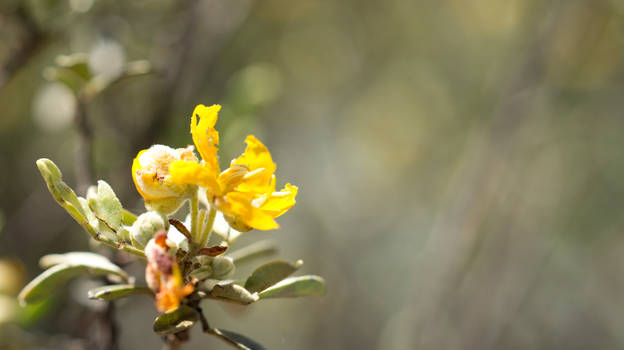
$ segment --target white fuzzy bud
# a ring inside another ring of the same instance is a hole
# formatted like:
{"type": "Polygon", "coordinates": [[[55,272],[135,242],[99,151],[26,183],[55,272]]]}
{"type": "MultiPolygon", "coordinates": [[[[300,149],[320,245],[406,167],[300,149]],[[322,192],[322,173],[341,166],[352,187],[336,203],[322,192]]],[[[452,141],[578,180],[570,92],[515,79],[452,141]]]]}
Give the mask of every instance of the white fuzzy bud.
{"type": "Polygon", "coordinates": [[[212,263],[213,273],[214,276],[219,279],[224,279],[233,274],[235,267],[234,263],[232,258],[228,256],[218,256],[214,258],[212,263]]]}
{"type": "Polygon", "coordinates": [[[162,215],[154,211],[150,211],[140,215],[133,224],[130,230],[131,241],[139,248],[144,248],[145,246],[154,235],[156,232],[168,229],[168,223],[162,215]]]}

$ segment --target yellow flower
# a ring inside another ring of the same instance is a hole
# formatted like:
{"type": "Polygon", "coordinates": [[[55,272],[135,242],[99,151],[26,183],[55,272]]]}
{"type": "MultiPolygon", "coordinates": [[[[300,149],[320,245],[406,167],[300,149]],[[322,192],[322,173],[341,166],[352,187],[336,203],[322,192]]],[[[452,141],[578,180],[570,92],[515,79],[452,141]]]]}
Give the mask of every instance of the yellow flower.
{"type": "Polygon", "coordinates": [[[148,149],[139,152],[133,162],[132,169],[132,177],[138,191],[145,200],[147,206],[159,211],[169,213],[173,212],[178,209],[193,188],[189,185],[176,183],[172,182],[169,172],[169,165],[176,160],[197,161],[197,159],[193,153],[193,147],[175,149],[162,145],[154,145],[148,149]]]}
{"type": "Polygon", "coordinates": [[[280,191],[276,191],[274,174],[276,167],[268,150],[255,136],[250,135],[246,138],[247,150],[240,156],[232,161],[229,168],[221,172],[219,166],[217,156],[219,141],[219,133],[214,129],[221,106],[215,105],[208,107],[199,104],[195,109],[191,118],[191,133],[195,144],[202,158],[201,163],[185,160],[174,161],[169,168],[172,181],[179,184],[199,185],[205,188],[207,197],[212,206],[221,211],[234,229],[241,231],[247,231],[253,228],[264,230],[276,229],[280,226],[273,220],[284,213],[294,205],[298,187],[288,184],[280,191]]]}

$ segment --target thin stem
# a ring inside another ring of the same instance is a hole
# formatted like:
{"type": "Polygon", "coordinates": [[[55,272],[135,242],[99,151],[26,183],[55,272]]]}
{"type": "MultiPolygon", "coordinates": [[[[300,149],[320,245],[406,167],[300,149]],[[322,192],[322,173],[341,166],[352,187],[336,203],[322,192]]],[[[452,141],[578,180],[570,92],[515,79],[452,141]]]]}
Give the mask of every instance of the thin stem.
{"type": "MultiPolygon", "coordinates": [[[[206,210],[202,209],[199,210],[198,221],[198,232],[203,232],[203,230],[205,226],[206,223],[205,222],[206,210]]],[[[200,242],[201,240],[201,234],[200,236],[200,242]]]]}
{"type": "Polygon", "coordinates": [[[118,325],[116,324],[115,317],[115,305],[113,301],[109,301],[103,316],[103,320],[106,326],[108,326],[108,337],[109,335],[108,344],[104,347],[108,350],[115,350],[119,349],[118,339],[119,331],[118,325]]]}
{"type": "Polygon", "coordinates": [[[199,315],[202,328],[204,333],[213,335],[235,348],[243,350],[251,350],[250,348],[244,345],[234,341],[225,335],[218,329],[211,327],[205,317],[201,308],[198,305],[195,309],[197,310],[199,315]]]}
{"type": "Polygon", "coordinates": [[[79,139],[79,144],[76,150],[77,154],[76,155],[75,170],[77,182],[77,188],[79,193],[85,193],[88,187],[93,182],[93,176],[92,171],[93,167],[92,156],[92,148],[93,132],[88,120],[86,102],[80,95],[77,100],[76,117],[79,139]]]}
{"type": "Polygon", "coordinates": [[[44,33],[28,10],[26,5],[21,2],[15,10],[16,19],[18,20],[24,31],[22,41],[14,52],[11,52],[8,58],[0,68],[0,91],[13,78],[18,71],[26,66],[42,49],[50,40],[50,35],[44,33]]]}
{"type": "Polygon", "coordinates": [[[205,247],[210,237],[214,223],[214,222],[216,215],[216,209],[212,207],[211,207],[209,212],[208,219],[203,228],[200,238],[200,247],[205,247]]]}
{"type": "Polygon", "coordinates": [[[191,226],[191,233],[195,242],[199,241],[198,222],[198,198],[197,191],[194,191],[190,201],[191,226]]]}

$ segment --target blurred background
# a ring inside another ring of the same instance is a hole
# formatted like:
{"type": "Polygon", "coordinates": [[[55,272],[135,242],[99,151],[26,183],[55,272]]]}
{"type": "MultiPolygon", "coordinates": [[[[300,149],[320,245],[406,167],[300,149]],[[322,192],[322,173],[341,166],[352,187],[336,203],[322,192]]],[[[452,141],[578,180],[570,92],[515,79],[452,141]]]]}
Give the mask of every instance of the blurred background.
{"type": "MultiPolygon", "coordinates": [[[[304,273],[324,275],[329,288],[326,297],[264,301],[245,308],[205,301],[204,308],[211,324],[247,335],[271,349],[624,349],[624,136],[624,3],[618,0],[487,0],[403,1],[345,0],[341,1],[231,0],[3,0],[0,5],[0,285],[0,348],[43,348],[94,349],[107,342],[97,338],[110,316],[118,322],[120,349],[159,348],[163,342],[150,330],[156,311],[150,299],[137,297],[115,303],[114,314],[103,303],[86,301],[84,291],[100,283],[96,280],[77,280],[33,309],[15,311],[11,297],[41,270],[36,263],[43,254],[89,249],[88,237],[51,198],[33,162],[42,156],[55,160],[69,185],[82,190],[97,179],[105,179],[117,192],[125,206],[138,212],[143,206],[130,178],[131,161],[138,151],[156,142],[182,148],[192,142],[187,126],[195,104],[223,104],[219,120],[222,166],[244,150],[244,136],[255,133],[270,149],[277,165],[278,187],[288,181],[301,187],[295,208],[279,219],[279,231],[248,233],[237,245],[271,237],[278,242],[282,259],[305,259],[304,273]],[[83,57],[98,88],[84,91],[59,82],[58,69],[73,58],[83,57]]],[[[229,349],[225,344],[194,329],[188,349],[229,349]]],[[[136,275],[143,273],[139,262],[126,267],[136,275]]],[[[243,277],[252,267],[237,270],[243,277]]]]}

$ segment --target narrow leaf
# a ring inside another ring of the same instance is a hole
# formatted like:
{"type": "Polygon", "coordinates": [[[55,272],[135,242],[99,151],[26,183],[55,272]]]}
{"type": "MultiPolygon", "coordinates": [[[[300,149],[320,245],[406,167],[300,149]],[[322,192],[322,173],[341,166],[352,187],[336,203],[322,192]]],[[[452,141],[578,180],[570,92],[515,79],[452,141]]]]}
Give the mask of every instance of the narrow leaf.
{"type": "Polygon", "coordinates": [[[212,257],[214,257],[218,256],[222,254],[226,251],[228,247],[225,245],[217,245],[209,247],[201,248],[198,252],[199,255],[204,255],[212,257]]]}
{"type": "Polygon", "coordinates": [[[250,275],[245,284],[245,288],[251,292],[259,292],[269,287],[282,280],[290,275],[302,266],[303,262],[299,259],[294,265],[284,260],[276,260],[271,262],[270,262],[263,265],[258,268],[250,275]]]}
{"type": "Polygon", "coordinates": [[[81,263],[63,262],[55,264],[34,279],[23,288],[18,297],[21,304],[31,304],[43,299],[49,295],[53,290],[62,285],[72,278],[81,275],[88,274],[100,276],[103,275],[117,275],[127,279],[127,275],[118,267],[110,262],[104,263],[100,261],[85,261],[81,263]]]}
{"type": "Polygon", "coordinates": [[[110,260],[103,256],[95,253],[87,252],[70,252],[63,254],[52,254],[43,256],[39,262],[41,267],[46,268],[63,263],[72,266],[84,266],[91,269],[96,269],[105,271],[109,274],[116,275],[124,279],[128,278],[127,274],[121,268],[110,261],[110,260]]]}
{"type": "Polygon", "coordinates": [[[190,307],[185,305],[180,305],[177,309],[163,314],[156,318],[153,325],[154,332],[160,336],[179,332],[192,327],[199,318],[197,311],[190,307]]]}
{"type": "Polygon", "coordinates": [[[130,296],[143,294],[146,295],[152,295],[153,297],[153,292],[148,287],[142,286],[137,286],[130,284],[121,284],[117,285],[110,285],[104,286],[97,288],[92,289],[88,291],[88,299],[98,299],[107,301],[112,300],[123,298],[130,296]]]}
{"type": "Polygon", "coordinates": [[[306,275],[304,276],[292,277],[285,279],[269,288],[259,293],[260,299],[272,298],[295,297],[324,295],[326,289],[325,282],[323,278],[313,275],[306,275]]]}
{"type": "Polygon", "coordinates": [[[41,174],[44,179],[49,190],[55,200],[77,221],[82,225],[84,225],[86,220],[86,216],[76,195],[73,190],[62,181],[62,175],[59,169],[51,160],[44,158],[37,160],[36,164],[41,174]]]}

